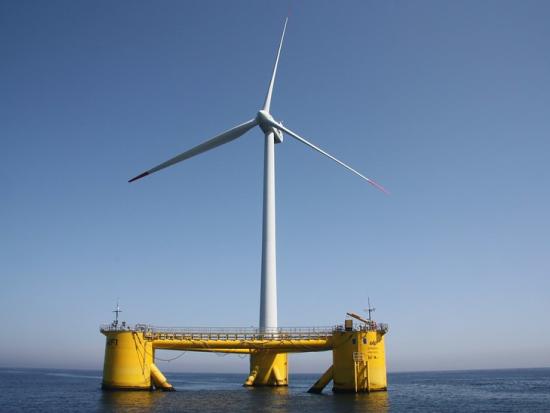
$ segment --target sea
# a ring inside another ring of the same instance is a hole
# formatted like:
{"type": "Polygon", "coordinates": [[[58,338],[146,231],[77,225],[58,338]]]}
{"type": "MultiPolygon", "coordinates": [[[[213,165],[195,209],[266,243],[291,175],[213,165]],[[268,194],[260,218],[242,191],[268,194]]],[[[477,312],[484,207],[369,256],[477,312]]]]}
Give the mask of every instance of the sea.
{"type": "Polygon", "coordinates": [[[289,412],[312,413],[335,412],[339,413],[356,412],[550,412],[550,368],[530,369],[398,373],[388,373],[389,391],[366,394],[333,394],[329,385],[321,395],[307,393],[308,388],[317,380],[318,375],[300,374],[291,375],[289,388],[242,388],[244,374],[214,374],[166,373],[167,378],[176,388],[177,392],[107,392],[101,390],[101,372],[84,370],[15,369],[2,368],[0,372],[0,412],[7,412],[257,412],[289,412]]]}

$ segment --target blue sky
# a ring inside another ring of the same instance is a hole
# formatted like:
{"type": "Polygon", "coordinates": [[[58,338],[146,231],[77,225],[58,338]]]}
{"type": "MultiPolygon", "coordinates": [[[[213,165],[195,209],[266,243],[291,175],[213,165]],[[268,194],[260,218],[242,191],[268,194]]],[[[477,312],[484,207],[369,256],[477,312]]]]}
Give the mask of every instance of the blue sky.
{"type": "MultiPolygon", "coordinates": [[[[547,318],[550,311],[550,171],[548,160],[550,152],[550,5],[543,1],[386,2],[356,1],[342,2],[294,1],[272,104],[272,113],[286,125],[390,189],[387,197],[324,157],[289,139],[276,147],[279,315],[280,326],[332,325],[343,321],[346,311],[363,311],[369,295],[377,308],[376,319],[390,323],[387,345],[389,370],[415,370],[550,366],[550,333],[547,318]]],[[[128,178],[252,116],[262,104],[288,3],[262,2],[139,2],[5,1],[0,3],[0,170],[2,182],[0,209],[0,322],[9,339],[0,341],[0,366],[94,368],[102,367],[104,339],[97,326],[110,320],[118,296],[127,321],[172,326],[252,326],[258,323],[260,272],[263,145],[258,129],[237,141],[130,185],[128,178]]],[[[190,353],[161,368],[179,371],[247,371],[247,359],[190,353]]],[[[291,372],[321,372],[330,364],[330,353],[291,356],[291,372]]]]}

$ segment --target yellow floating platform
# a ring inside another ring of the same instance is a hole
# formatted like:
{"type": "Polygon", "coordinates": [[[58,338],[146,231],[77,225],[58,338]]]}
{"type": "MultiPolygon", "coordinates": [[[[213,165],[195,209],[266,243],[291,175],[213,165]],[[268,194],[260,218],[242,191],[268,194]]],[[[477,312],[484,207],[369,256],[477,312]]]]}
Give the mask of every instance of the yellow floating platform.
{"type": "Polygon", "coordinates": [[[170,391],[174,389],[154,363],[155,349],[250,354],[250,374],[243,385],[248,386],[288,386],[288,353],[333,351],[333,364],[311,388],[309,392],[321,392],[328,383],[333,380],[333,391],[360,392],[380,391],[387,389],[384,337],[388,330],[387,325],[369,321],[355,326],[351,320],[346,320],[345,326],[325,328],[280,328],[264,333],[256,329],[197,328],[162,328],[141,324],[132,327],[120,326],[116,323],[101,326],[100,330],[106,337],[106,345],[102,387],[107,390],[147,390],[158,389],[170,391]]]}

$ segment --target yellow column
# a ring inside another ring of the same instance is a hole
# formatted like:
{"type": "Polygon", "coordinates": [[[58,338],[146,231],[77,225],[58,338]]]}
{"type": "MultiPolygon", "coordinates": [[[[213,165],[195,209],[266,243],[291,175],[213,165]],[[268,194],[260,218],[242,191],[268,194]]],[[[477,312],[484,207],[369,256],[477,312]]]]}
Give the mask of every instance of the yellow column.
{"type": "Polygon", "coordinates": [[[334,333],[333,364],[333,390],[337,392],[366,392],[387,390],[387,382],[384,343],[384,334],[379,331],[343,331],[334,333]]]}
{"type": "Polygon", "coordinates": [[[250,357],[250,374],[244,385],[247,386],[288,386],[288,355],[285,353],[280,353],[264,350],[259,350],[259,351],[252,353],[250,357]]]}
{"type": "Polygon", "coordinates": [[[151,390],[151,365],[154,359],[152,344],[150,341],[145,340],[143,333],[139,332],[125,331],[108,331],[103,333],[106,335],[106,343],[103,374],[102,388],[110,390],[151,390]]]}
{"type": "Polygon", "coordinates": [[[368,342],[366,350],[367,359],[366,357],[368,379],[368,391],[383,391],[387,390],[387,378],[385,352],[384,336],[381,332],[373,331],[366,332],[366,337],[368,342]]]}

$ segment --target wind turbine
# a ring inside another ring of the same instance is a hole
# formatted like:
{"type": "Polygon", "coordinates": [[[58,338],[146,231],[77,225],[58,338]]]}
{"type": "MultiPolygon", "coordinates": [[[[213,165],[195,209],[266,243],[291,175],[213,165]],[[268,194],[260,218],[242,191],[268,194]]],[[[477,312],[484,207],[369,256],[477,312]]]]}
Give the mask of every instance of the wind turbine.
{"type": "Polygon", "coordinates": [[[259,324],[260,330],[264,332],[275,331],[278,325],[277,320],[276,252],[275,197],[275,156],[274,143],[282,143],[284,133],[324,155],[360,177],[383,192],[388,193],[385,189],[377,183],[315,145],[275,120],[270,113],[272,95],[277,69],[288,21],[288,16],[285,21],[269,85],[263,106],[257,113],[255,117],[220,134],[128,180],[132,182],[180,162],[232,141],[238,138],[256,126],[260,127],[265,136],[264,163],[263,214],[262,258],[261,281],[260,317],[259,324]]]}

